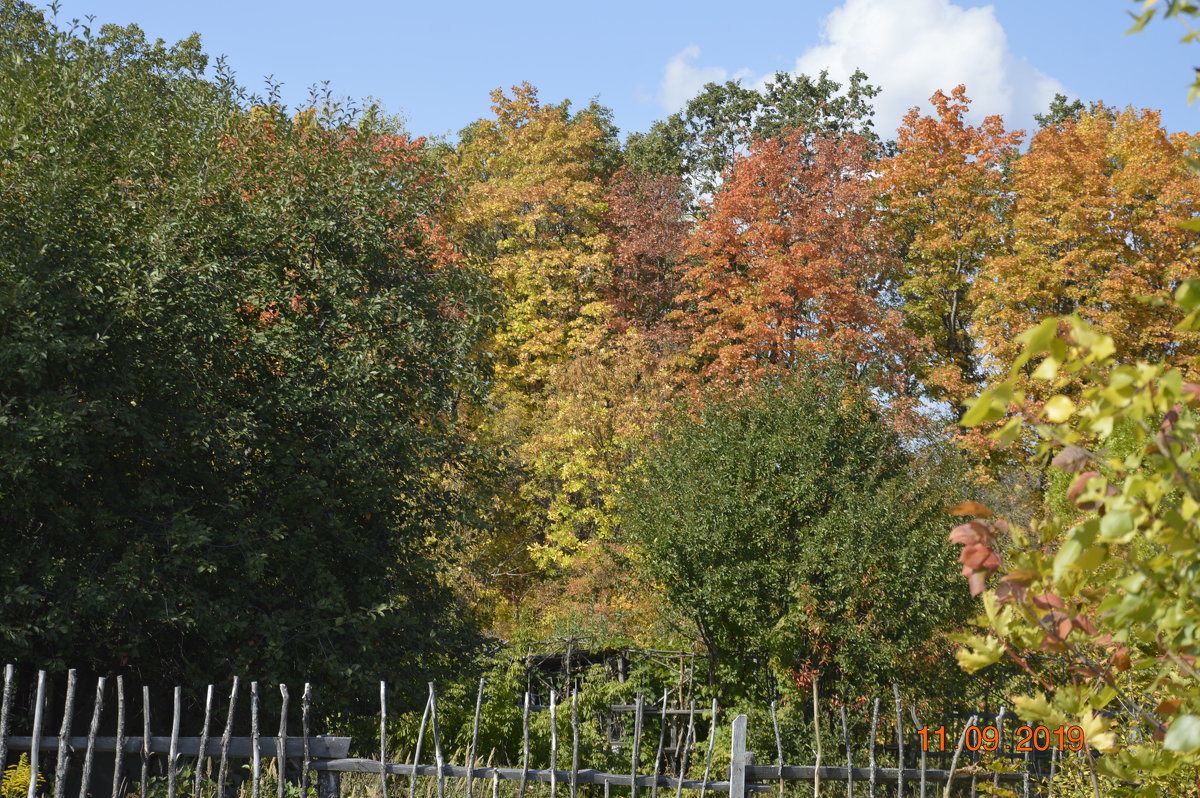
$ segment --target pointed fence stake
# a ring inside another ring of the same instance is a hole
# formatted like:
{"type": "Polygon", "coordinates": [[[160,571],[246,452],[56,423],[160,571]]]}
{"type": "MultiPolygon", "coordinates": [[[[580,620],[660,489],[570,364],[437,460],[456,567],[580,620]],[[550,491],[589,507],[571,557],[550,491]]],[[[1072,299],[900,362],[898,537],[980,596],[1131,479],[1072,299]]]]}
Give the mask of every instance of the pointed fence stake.
{"type": "Polygon", "coordinates": [[[69,760],[69,741],[72,724],[77,681],[76,669],[69,669],[67,677],[67,682],[62,723],[60,727],[59,742],[55,772],[55,781],[53,791],[53,798],[62,798],[65,790],[65,785],[69,760]]]}
{"type": "Polygon", "coordinates": [[[569,798],[577,798],[578,786],[578,774],[580,762],[580,729],[578,719],[578,690],[572,691],[571,714],[572,736],[572,761],[569,789],[569,798]]]}
{"type": "Polygon", "coordinates": [[[880,699],[876,698],[874,702],[870,736],[869,743],[869,765],[870,769],[869,792],[870,797],[874,798],[877,778],[877,770],[875,752],[879,710],[880,708],[880,699]]]}
{"type": "Polygon", "coordinates": [[[437,798],[445,798],[445,763],[441,746],[437,705],[436,688],[434,682],[428,683],[431,714],[431,730],[433,735],[435,758],[437,769],[437,798]]]}
{"type": "Polygon", "coordinates": [[[718,714],[718,700],[713,698],[711,708],[711,718],[708,738],[707,751],[703,776],[700,794],[700,798],[704,798],[708,786],[714,746],[718,714]]]}
{"type": "Polygon", "coordinates": [[[528,778],[529,740],[530,693],[527,690],[524,695],[524,704],[522,726],[523,743],[522,752],[522,771],[519,785],[517,798],[524,798],[528,778]]]}
{"type": "Polygon", "coordinates": [[[691,698],[689,704],[689,709],[688,724],[684,740],[683,748],[679,762],[679,767],[678,771],[679,777],[676,789],[676,798],[682,798],[683,781],[686,778],[690,748],[694,741],[695,726],[694,723],[696,704],[695,699],[691,698]]]}
{"type": "MultiPolygon", "coordinates": [[[[922,744],[920,754],[920,788],[919,798],[926,798],[927,780],[927,753],[926,746],[922,744]]],[[[918,718],[915,707],[910,705],[910,712],[915,728],[919,729],[924,728],[918,718]]]]}
{"type": "Polygon", "coordinates": [[[634,735],[632,743],[631,774],[631,798],[636,798],[637,790],[637,774],[640,756],[640,747],[644,708],[644,700],[642,694],[638,692],[635,702],[635,714],[634,735]]]}
{"type": "Polygon", "coordinates": [[[113,769],[112,790],[112,798],[120,798],[121,794],[122,769],[126,739],[126,717],[124,683],[122,675],[118,675],[116,679],[117,691],[117,705],[116,734],[113,769]]]}
{"type": "Polygon", "coordinates": [[[552,689],[550,693],[549,711],[550,715],[550,770],[549,774],[550,784],[550,798],[557,798],[557,745],[558,741],[557,728],[557,696],[556,691],[552,689]]]}
{"type": "Polygon", "coordinates": [[[252,798],[260,798],[261,782],[261,755],[259,721],[259,693],[257,681],[251,681],[251,753],[252,787],[252,798]]]}
{"type": "Polygon", "coordinates": [[[387,708],[386,681],[380,680],[380,730],[379,734],[380,746],[380,788],[382,798],[388,798],[387,777],[387,708]]]}
{"type": "Polygon", "coordinates": [[[239,685],[239,678],[235,675],[232,683],[226,722],[221,741],[221,749],[218,772],[217,798],[225,798],[225,794],[228,771],[228,759],[231,745],[236,703],[239,685]]]}
{"type": "Polygon", "coordinates": [[[655,758],[652,787],[651,798],[657,798],[658,782],[658,778],[661,767],[661,760],[664,747],[668,716],[667,711],[668,706],[669,690],[664,690],[660,712],[660,733],[655,758]]]}
{"type": "Polygon", "coordinates": [[[851,745],[848,730],[848,725],[847,710],[844,704],[840,708],[840,713],[847,764],[847,798],[853,798],[853,762],[851,745]]]}
{"type": "MultiPolygon", "coordinates": [[[[997,729],[998,735],[997,748],[1000,752],[1004,750],[1004,730],[1006,710],[1002,704],[997,715],[997,729]]],[[[999,774],[997,773],[993,778],[993,793],[998,792],[999,782],[999,774]]]]}
{"type": "Polygon", "coordinates": [[[944,792],[944,798],[950,798],[954,774],[957,767],[958,761],[965,742],[968,730],[974,726],[978,719],[978,715],[972,715],[968,721],[961,734],[953,754],[944,792]]]}
{"type": "Polygon", "coordinates": [[[770,711],[775,739],[777,754],[778,779],[779,795],[782,798],[784,793],[783,762],[782,741],[777,713],[777,702],[773,699],[770,703],[770,711]]]}
{"type": "Polygon", "coordinates": [[[302,754],[303,758],[301,772],[301,798],[308,798],[309,780],[309,774],[311,762],[310,733],[310,721],[312,690],[311,683],[305,682],[302,698],[302,727],[303,743],[302,754]]]}
{"type": "Polygon", "coordinates": [[[151,729],[150,696],[149,687],[144,685],[142,689],[143,709],[143,731],[141,753],[141,765],[139,785],[139,796],[147,796],[149,769],[151,754],[151,729]]]}
{"type": "Polygon", "coordinates": [[[430,711],[430,702],[428,698],[424,707],[414,751],[409,786],[409,798],[415,798],[417,775],[417,768],[420,763],[420,758],[423,742],[424,734],[430,711]]]}
{"type": "MultiPolygon", "coordinates": [[[[210,734],[214,692],[214,687],[210,683],[207,687],[206,694],[204,719],[196,758],[193,791],[193,798],[201,798],[201,788],[203,773],[202,763],[204,762],[210,734]]],[[[119,798],[114,794],[113,798],[119,798]]]]}
{"type": "MultiPolygon", "coordinates": [[[[80,798],[87,798],[89,789],[96,742],[99,730],[101,716],[103,705],[105,678],[100,676],[97,680],[96,694],[93,707],[93,713],[90,726],[81,782],[80,798]]],[[[167,798],[174,798],[173,792],[167,798]]]]}
{"type": "Polygon", "coordinates": [[[473,787],[474,771],[476,760],[478,736],[485,682],[485,678],[480,678],[477,693],[472,729],[472,734],[468,754],[468,768],[466,790],[467,794],[466,798],[473,798],[473,787]]]}
{"type": "MultiPolygon", "coordinates": [[[[181,717],[181,686],[174,687],[173,702],[172,730],[170,739],[168,767],[168,785],[167,798],[175,798],[177,786],[178,752],[178,745],[181,717]]],[[[86,792],[81,792],[80,798],[86,798],[86,792]]]]}
{"type": "Polygon", "coordinates": [[[12,696],[15,683],[14,665],[6,664],[4,671],[4,680],[2,696],[0,696],[0,773],[3,773],[6,765],[12,696]]]}
{"type": "MultiPolygon", "coordinates": [[[[819,694],[818,680],[815,676],[812,685],[812,692],[814,727],[816,747],[816,761],[814,769],[814,798],[820,798],[820,770],[822,763],[822,746],[820,726],[818,694],[819,694]]],[[[782,756],[781,759],[781,787],[780,794],[781,798],[783,794],[782,787],[782,756]]]]}
{"type": "Polygon", "coordinates": [[[27,790],[27,798],[36,798],[37,778],[39,771],[39,758],[42,734],[43,714],[43,707],[45,700],[46,671],[39,671],[38,675],[29,761],[29,780],[27,790]]]}
{"type": "Polygon", "coordinates": [[[898,685],[893,683],[893,691],[897,726],[896,730],[898,750],[898,768],[897,795],[902,797],[904,790],[904,740],[902,710],[902,704],[898,685]]]}
{"type": "Polygon", "coordinates": [[[286,684],[279,684],[281,695],[281,708],[277,744],[277,798],[284,798],[286,779],[286,746],[288,734],[287,729],[287,720],[289,704],[289,693],[286,684]]]}

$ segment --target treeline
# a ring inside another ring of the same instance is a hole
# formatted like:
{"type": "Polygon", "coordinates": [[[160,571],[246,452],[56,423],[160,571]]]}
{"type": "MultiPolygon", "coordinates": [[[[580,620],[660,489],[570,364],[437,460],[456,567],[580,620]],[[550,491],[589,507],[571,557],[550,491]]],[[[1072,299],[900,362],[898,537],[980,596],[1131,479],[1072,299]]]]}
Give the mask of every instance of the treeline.
{"type": "Polygon", "coordinates": [[[851,699],[897,679],[930,685],[950,649],[943,637],[973,610],[941,510],[962,496],[967,475],[998,480],[1017,514],[1013,471],[982,434],[955,427],[971,396],[1017,353],[1016,334],[1047,316],[1076,312],[1111,329],[1121,352],[1173,363],[1196,356],[1195,334],[1175,334],[1175,310],[1145,302],[1198,272],[1190,221],[1200,196],[1181,155],[1197,137],[1164,132],[1155,112],[1055,101],[1028,143],[994,116],[970,125],[965,88],[933,95],[931,116],[913,110],[887,140],[871,127],[872,88],[860,72],[847,83],[779,74],[761,90],[711,83],[679,113],[622,141],[607,108],[544,104],[528,84],[493,93],[492,111],[449,142],[413,138],[375,106],[353,113],[320,98],[299,114],[243,91],[223,69],[209,79],[199,40],[148,44],[136,28],[62,29],[29,4],[2,0],[0,13],[0,331],[0,659],[201,683],[235,671],[268,680],[310,679],[365,699],[380,676],[413,689],[476,649],[483,631],[515,639],[586,633],[612,643],[699,644],[709,656],[712,689],[742,696],[766,673],[797,686],[828,677],[851,699]]]}

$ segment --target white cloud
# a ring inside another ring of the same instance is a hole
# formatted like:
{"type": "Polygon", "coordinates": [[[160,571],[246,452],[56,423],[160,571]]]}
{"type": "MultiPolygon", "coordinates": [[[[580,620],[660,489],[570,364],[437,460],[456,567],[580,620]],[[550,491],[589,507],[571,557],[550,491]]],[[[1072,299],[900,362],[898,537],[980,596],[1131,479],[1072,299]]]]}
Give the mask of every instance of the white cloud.
{"type": "Polygon", "coordinates": [[[723,67],[705,67],[692,65],[691,61],[698,58],[702,52],[698,46],[691,44],[670,59],[665,68],[660,91],[660,100],[664,108],[670,113],[678,111],[707,84],[711,82],[723,83],[728,79],[728,72],[723,67]]]}
{"type": "Polygon", "coordinates": [[[909,108],[918,105],[925,106],[929,97],[938,89],[948,92],[962,82],[973,102],[970,116],[975,122],[990,114],[1003,114],[1007,127],[1029,126],[1033,113],[1043,111],[1057,92],[1066,92],[1061,83],[1043,73],[1010,51],[1006,35],[991,6],[966,9],[945,0],[847,0],[824,19],[822,43],[804,52],[796,61],[795,72],[813,75],[827,68],[831,77],[843,82],[859,67],[883,90],[875,100],[877,131],[888,138],[909,108]]]}
{"type": "MultiPolygon", "coordinates": [[[[867,73],[869,82],[883,89],[875,101],[875,128],[883,138],[890,138],[908,109],[917,105],[927,108],[928,98],[938,89],[948,92],[962,82],[973,102],[969,116],[976,123],[988,114],[1003,114],[1007,128],[1031,126],[1033,113],[1044,111],[1056,92],[1066,92],[1062,84],[1010,51],[1006,35],[991,6],[966,9],[947,0],[846,0],[824,19],[821,42],[797,57],[794,72],[815,76],[825,68],[833,79],[844,83],[857,67],[867,73]]],[[[702,51],[694,44],[674,55],[665,68],[659,98],[667,112],[677,111],[707,83],[734,79],[760,85],[772,76],[766,75],[756,79],[744,68],[731,76],[724,67],[694,65],[702,51]]]]}

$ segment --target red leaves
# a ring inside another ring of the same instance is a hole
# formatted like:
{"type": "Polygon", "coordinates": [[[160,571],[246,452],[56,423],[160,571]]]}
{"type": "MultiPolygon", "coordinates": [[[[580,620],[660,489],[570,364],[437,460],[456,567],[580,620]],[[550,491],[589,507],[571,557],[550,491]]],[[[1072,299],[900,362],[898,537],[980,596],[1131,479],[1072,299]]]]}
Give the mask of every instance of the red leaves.
{"type": "Polygon", "coordinates": [[[964,546],[958,560],[963,564],[962,575],[967,577],[972,595],[979,595],[985,589],[987,577],[998,569],[1001,563],[999,555],[992,550],[991,545],[995,540],[994,529],[981,521],[973,521],[954,528],[949,537],[950,542],[964,546]]]}

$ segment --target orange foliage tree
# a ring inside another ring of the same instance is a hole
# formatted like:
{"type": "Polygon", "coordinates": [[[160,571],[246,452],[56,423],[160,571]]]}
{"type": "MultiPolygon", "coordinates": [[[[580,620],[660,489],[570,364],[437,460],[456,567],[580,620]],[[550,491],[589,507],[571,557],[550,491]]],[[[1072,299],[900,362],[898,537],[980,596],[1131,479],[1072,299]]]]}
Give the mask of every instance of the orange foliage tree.
{"type": "Polygon", "coordinates": [[[1172,332],[1177,319],[1142,297],[1163,296],[1200,269],[1200,259],[1193,251],[1197,235],[1179,226],[1200,212],[1200,183],[1182,158],[1197,137],[1181,134],[1167,136],[1155,111],[1116,111],[1100,106],[1090,112],[1037,133],[1028,152],[1017,162],[1012,183],[1015,200],[1011,253],[997,254],[985,260],[976,287],[978,306],[974,331],[989,366],[1011,362],[1019,353],[1015,334],[1051,316],[1073,313],[1111,332],[1117,351],[1126,357],[1173,363],[1196,354],[1196,337],[1190,333],[1180,338],[1172,332]]]}
{"type": "Polygon", "coordinates": [[[736,160],[723,185],[708,204],[686,252],[693,260],[685,275],[677,318],[691,338],[692,369],[700,379],[721,383],[748,383],[812,357],[852,364],[860,377],[869,377],[900,395],[913,392],[909,365],[921,344],[904,328],[900,312],[886,301],[885,281],[893,267],[891,254],[880,238],[880,215],[870,175],[872,146],[858,135],[809,141],[797,130],[777,138],[753,144],[749,155],[736,160]]]}
{"type": "Polygon", "coordinates": [[[961,84],[948,95],[938,90],[931,98],[935,114],[922,116],[916,107],[908,112],[897,134],[897,154],[881,162],[879,184],[887,206],[886,224],[897,250],[896,275],[906,327],[931,344],[923,380],[930,397],[948,401],[961,415],[966,399],[975,392],[980,376],[972,334],[977,299],[971,288],[984,259],[1006,252],[1007,210],[1009,205],[1002,166],[1016,158],[1022,131],[1006,132],[999,116],[988,116],[979,127],[968,125],[963,118],[971,104],[961,84]]]}

